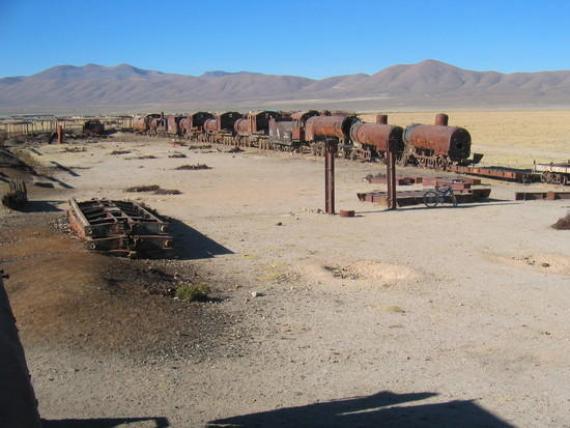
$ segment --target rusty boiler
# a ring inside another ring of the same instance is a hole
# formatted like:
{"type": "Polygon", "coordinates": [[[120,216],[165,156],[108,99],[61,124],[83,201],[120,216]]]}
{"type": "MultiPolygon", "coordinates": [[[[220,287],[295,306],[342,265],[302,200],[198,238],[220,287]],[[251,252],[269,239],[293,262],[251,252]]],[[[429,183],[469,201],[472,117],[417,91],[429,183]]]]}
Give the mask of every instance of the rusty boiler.
{"type": "Polygon", "coordinates": [[[403,137],[404,143],[411,146],[415,149],[428,155],[432,155],[449,158],[452,161],[461,161],[468,158],[470,154],[471,141],[471,137],[468,131],[464,128],[447,126],[448,118],[446,114],[438,114],[434,125],[430,125],[414,124],[407,127],[404,132],[403,137]]]}

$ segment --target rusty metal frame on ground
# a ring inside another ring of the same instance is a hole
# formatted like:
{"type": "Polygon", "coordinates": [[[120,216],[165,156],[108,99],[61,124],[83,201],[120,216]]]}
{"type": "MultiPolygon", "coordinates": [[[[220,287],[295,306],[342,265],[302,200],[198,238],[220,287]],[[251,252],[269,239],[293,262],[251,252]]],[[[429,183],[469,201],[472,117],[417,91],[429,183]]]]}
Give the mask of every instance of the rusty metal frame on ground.
{"type": "Polygon", "coordinates": [[[81,203],[72,198],[69,202],[68,217],[70,228],[85,242],[88,249],[109,254],[130,257],[161,254],[172,250],[173,238],[169,233],[169,222],[148,207],[131,201],[115,201],[103,199],[92,199],[81,203]]]}

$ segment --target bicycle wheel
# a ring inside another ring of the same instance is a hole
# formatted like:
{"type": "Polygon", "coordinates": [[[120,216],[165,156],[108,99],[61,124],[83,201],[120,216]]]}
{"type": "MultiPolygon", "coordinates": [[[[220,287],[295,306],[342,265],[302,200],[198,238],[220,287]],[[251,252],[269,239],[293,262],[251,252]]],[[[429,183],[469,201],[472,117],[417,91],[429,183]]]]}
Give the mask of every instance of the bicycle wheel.
{"type": "Polygon", "coordinates": [[[435,191],[428,191],[424,194],[423,201],[427,208],[434,208],[439,204],[440,200],[440,195],[435,191]]]}

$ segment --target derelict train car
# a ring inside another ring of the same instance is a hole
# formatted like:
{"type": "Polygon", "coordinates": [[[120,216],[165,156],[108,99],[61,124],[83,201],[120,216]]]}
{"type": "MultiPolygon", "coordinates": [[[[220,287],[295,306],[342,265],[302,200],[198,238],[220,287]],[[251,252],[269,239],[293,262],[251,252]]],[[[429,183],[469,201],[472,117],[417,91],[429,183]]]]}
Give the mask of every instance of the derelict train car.
{"type": "Polygon", "coordinates": [[[269,123],[270,119],[280,120],[282,114],[272,111],[258,111],[248,113],[246,117],[243,117],[235,121],[234,126],[235,136],[234,141],[237,146],[254,147],[260,147],[268,137],[269,131],[269,123]]]}
{"type": "Polygon", "coordinates": [[[287,115],[282,113],[280,120],[276,120],[274,117],[270,118],[268,139],[260,145],[260,148],[264,148],[282,151],[297,151],[306,143],[305,128],[306,121],[310,118],[319,115],[319,111],[314,110],[295,112],[287,115]]]}
{"type": "Polygon", "coordinates": [[[352,125],[350,131],[350,136],[353,146],[353,150],[349,156],[353,159],[360,159],[366,161],[370,161],[376,158],[385,158],[385,155],[389,148],[396,152],[397,159],[400,159],[404,151],[403,132],[403,127],[388,125],[387,120],[387,115],[378,115],[376,119],[376,123],[371,123],[357,122],[352,125]]]}
{"type": "Polygon", "coordinates": [[[340,156],[346,157],[346,153],[352,152],[352,144],[350,138],[350,130],[353,125],[361,121],[356,116],[348,115],[331,115],[329,116],[313,116],[308,119],[305,124],[305,140],[311,147],[313,154],[319,156],[323,156],[325,152],[325,143],[327,139],[333,139],[337,141],[340,156]]]}
{"type": "Polygon", "coordinates": [[[150,129],[150,124],[153,119],[157,119],[161,118],[161,114],[145,114],[147,115],[137,116],[133,119],[133,130],[137,133],[148,134],[150,129]]]}
{"type": "Polygon", "coordinates": [[[448,116],[444,114],[437,114],[434,125],[428,125],[414,124],[407,127],[404,131],[403,138],[405,146],[405,151],[401,161],[404,165],[409,163],[428,168],[435,168],[444,169],[452,165],[466,165],[478,163],[482,159],[482,154],[474,154],[474,159],[469,159],[471,144],[471,137],[468,131],[464,128],[448,126],[448,116]]]}
{"type": "Polygon", "coordinates": [[[234,128],[235,122],[243,117],[239,112],[226,112],[217,114],[213,117],[205,120],[203,126],[203,132],[198,135],[198,141],[216,143],[221,143],[229,145],[234,143],[234,139],[235,133],[234,128]]]}
{"type": "Polygon", "coordinates": [[[185,117],[180,121],[181,135],[185,136],[186,138],[195,139],[202,135],[204,131],[204,125],[207,120],[214,118],[213,114],[208,112],[201,111],[192,113],[185,117]]]}

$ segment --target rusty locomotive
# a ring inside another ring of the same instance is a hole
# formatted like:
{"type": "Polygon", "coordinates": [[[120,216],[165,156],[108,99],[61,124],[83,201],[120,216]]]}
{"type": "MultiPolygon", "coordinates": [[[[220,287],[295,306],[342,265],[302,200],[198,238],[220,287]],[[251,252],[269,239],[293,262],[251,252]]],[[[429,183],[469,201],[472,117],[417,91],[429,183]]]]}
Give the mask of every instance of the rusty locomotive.
{"type": "Polygon", "coordinates": [[[244,115],[237,112],[226,112],[217,114],[198,112],[187,115],[177,115],[151,114],[135,118],[133,126],[136,132],[152,135],[176,136],[189,138],[197,141],[283,151],[309,151],[316,155],[322,155],[327,141],[335,141],[338,145],[338,157],[368,161],[383,159],[389,146],[395,151],[400,164],[410,164],[430,168],[444,169],[454,165],[466,165],[478,163],[483,156],[477,153],[471,158],[471,136],[465,128],[448,126],[448,115],[437,114],[433,125],[413,124],[405,128],[388,124],[387,115],[377,115],[375,123],[362,122],[358,117],[349,113],[310,110],[291,113],[265,110],[250,112],[244,115]]]}

